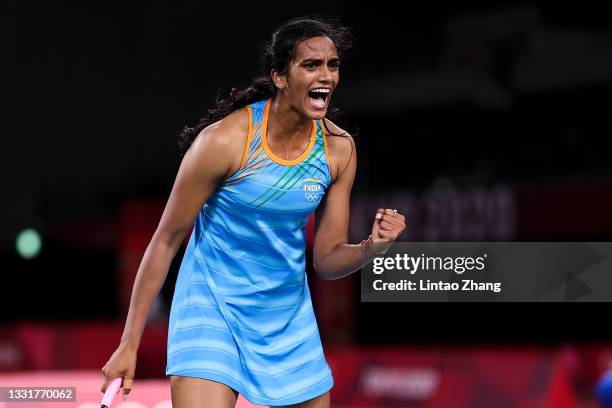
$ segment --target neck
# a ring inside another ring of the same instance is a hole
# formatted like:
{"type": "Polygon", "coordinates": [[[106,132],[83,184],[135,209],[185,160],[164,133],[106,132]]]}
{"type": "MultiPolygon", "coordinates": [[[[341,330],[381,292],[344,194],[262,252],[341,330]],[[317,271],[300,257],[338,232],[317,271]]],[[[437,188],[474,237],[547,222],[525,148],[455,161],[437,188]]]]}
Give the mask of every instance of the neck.
{"type": "Polygon", "coordinates": [[[272,134],[274,139],[280,141],[290,141],[303,139],[305,135],[309,137],[313,120],[305,117],[298,112],[293,110],[288,104],[273,98],[268,115],[268,135],[272,134]]]}

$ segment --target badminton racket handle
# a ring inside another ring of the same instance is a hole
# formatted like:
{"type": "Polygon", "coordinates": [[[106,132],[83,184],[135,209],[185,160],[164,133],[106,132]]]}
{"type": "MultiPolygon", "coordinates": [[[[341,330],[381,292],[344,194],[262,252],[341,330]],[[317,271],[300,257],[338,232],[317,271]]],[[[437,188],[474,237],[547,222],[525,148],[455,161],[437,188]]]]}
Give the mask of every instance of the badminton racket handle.
{"type": "Polygon", "coordinates": [[[110,408],[113,399],[121,387],[122,379],[120,376],[111,382],[106,391],[102,399],[101,408],[110,408]]]}

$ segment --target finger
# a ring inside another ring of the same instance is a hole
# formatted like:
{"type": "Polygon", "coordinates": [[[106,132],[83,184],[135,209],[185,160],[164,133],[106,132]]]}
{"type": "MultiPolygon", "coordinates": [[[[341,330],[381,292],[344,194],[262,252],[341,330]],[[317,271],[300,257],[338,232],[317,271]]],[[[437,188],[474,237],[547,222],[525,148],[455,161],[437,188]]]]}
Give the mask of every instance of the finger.
{"type": "Polygon", "coordinates": [[[382,218],[381,220],[382,222],[386,222],[396,226],[399,227],[403,225],[403,221],[402,221],[398,218],[391,215],[391,216],[385,214],[382,218]]]}
{"type": "Polygon", "coordinates": [[[403,215],[400,213],[395,209],[385,209],[385,215],[388,216],[396,218],[402,218],[403,220],[403,215]]]}
{"type": "MultiPolygon", "coordinates": [[[[105,387],[106,389],[107,384],[106,380],[104,380],[100,389],[102,391],[100,392],[105,392],[105,387]]],[[[104,377],[106,377],[106,369],[104,366],[101,370],[104,377]]]]}
{"type": "Polygon", "coordinates": [[[400,227],[404,227],[406,226],[405,221],[405,217],[402,215],[398,213],[397,215],[389,215],[385,214],[382,219],[400,227]]]}
{"type": "Polygon", "coordinates": [[[377,211],[373,225],[371,233],[372,237],[377,237],[379,236],[380,222],[382,217],[384,213],[384,209],[380,208],[377,211]]]}
{"type": "Polygon", "coordinates": [[[105,393],[110,383],[115,378],[113,378],[109,375],[105,375],[105,379],[101,388],[101,392],[104,393],[105,393]]]}
{"type": "Polygon", "coordinates": [[[380,230],[379,233],[380,236],[389,240],[394,240],[397,238],[397,234],[393,231],[380,230]]]}
{"type": "Polygon", "coordinates": [[[125,391],[129,393],[133,387],[134,382],[133,378],[124,377],[122,382],[122,386],[121,386],[124,390],[125,391]]]}
{"type": "Polygon", "coordinates": [[[384,230],[388,231],[395,230],[400,228],[401,227],[397,224],[392,223],[385,220],[381,220],[380,225],[380,230],[384,230]]]}
{"type": "Polygon", "coordinates": [[[384,215],[381,221],[385,221],[391,224],[397,226],[395,227],[401,228],[405,227],[405,224],[403,220],[397,217],[392,216],[384,215]]]}
{"type": "Polygon", "coordinates": [[[405,219],[404,215],[403,215],[395,210],[385,209],[384,215],[386,216],[384,217],[389,217],[397,219],[400,219],[403,223],[405,219]]]}
{"type": "Polygon", "coordinates": [[[383,219],[384,219],[391,222],[391,220],[395,220],[400,222],[404,222],[405,221],[405,217],[401,214],[399,212],[395,212],[394,210],[389,212],[388,208],[383,215],[383,219]]]}
{"type": "Polygon", "coordinates": [[[123,379],[122,384],[122,388],[124,396],[124,400],[127,399],[128,394],[130,393],[133,387],[134,382],[133,378],[133,374],[129,375],[126,375],[123,379]]]}

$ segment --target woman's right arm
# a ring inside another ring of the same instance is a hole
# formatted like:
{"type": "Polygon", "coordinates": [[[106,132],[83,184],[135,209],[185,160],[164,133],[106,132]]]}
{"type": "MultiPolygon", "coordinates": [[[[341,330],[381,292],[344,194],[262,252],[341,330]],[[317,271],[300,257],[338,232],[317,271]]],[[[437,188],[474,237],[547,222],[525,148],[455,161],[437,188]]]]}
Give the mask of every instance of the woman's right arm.
{"type": "Polygon", "coordinates": [[[121,377],[133,379],[136,362],[136,355],[152,303],[164,283],[170,264],[203,205],[219,184],[239,167],[246,140],[246,111],[242,109],[203,130],[194,141],[182,160],[171,192],[158,226],[144,254],[135,279],[124,330],[119,346],[102,370],[105,377],[101,390],[105,391],[108,385],[114,378],[121,377]]]}

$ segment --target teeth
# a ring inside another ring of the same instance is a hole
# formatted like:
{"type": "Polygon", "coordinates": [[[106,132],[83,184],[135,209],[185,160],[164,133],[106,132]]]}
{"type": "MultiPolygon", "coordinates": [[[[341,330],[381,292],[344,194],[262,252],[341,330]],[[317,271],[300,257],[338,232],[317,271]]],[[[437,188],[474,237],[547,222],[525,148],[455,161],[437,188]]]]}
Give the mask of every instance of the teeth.
{"type": "Polygon", "coordinates": [[[314,89],[310,91],[312,92],[328,94],[331,91],[328,89],[324,88],[320,88],[318,89],[314,89]]]}

